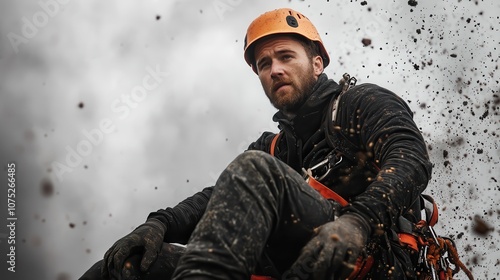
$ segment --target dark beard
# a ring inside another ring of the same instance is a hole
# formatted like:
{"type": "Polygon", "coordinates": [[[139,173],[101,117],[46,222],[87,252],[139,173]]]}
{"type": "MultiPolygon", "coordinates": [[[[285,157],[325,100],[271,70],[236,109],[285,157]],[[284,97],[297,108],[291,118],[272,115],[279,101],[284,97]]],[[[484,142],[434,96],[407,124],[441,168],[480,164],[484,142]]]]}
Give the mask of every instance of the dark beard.
{"type": "Polygon", "coordinates": [[[312,75],[310,76],[309,76],[304,84],[303,88],[299,89],[297,89],[298,93],[299,93],[297,98],[291,103],[281,107],[283,108],[277,108],[288,114],[296,114],[298,111],[302,106],[309,98],[312,95],[314,87],[317,81],[317,79],[312,75]]]}
{"type": "Polygon", "coordinates": [[[302,106],[308,99],[312,95],[314,87],[317,81],[317,78],[314,74],[314,69],[311,61],[309,68],[304,73],[303,81],[304,81],[302,88],[298,88],[296,84],[290,84],[294,89],[296,94],[287,100],[281,100],[278,98],[273,97],[273,89],[275,85],[281,82],[288,83],[292,81],[284,80],[275,80],[272,85],[269,86],[269,88],[264,87],[264,90],[270,101],[273,106],[287,115],[294,115],[302,106]]]}

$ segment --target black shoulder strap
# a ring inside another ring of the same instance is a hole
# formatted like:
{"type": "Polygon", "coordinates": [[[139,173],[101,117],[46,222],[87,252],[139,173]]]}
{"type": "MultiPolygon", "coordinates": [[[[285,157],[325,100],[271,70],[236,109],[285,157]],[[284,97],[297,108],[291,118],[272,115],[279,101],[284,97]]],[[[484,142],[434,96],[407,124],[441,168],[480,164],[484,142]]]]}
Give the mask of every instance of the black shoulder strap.
{"type": "Polygon", "coordinates": [[[345,157],[353,162],[357,162],[357,158],[356,153],[360,148],[355,145],[345,137],[345,136],[342,132],[342,128],[336,124],[336,119],[338,111],[338,107],[340,102],[341,97],[350,89],[355,86],[357,81],[355,77],[350,77],[350,74],[345,73],[339,83],[342,88],[341,94],[339,94],[330,101],[329,110],[328,112],[332,112],[330,117],[327,116],[325,120],[325,132],[327,141],[330,146],[335,149],[342,153],[345,157]]]}

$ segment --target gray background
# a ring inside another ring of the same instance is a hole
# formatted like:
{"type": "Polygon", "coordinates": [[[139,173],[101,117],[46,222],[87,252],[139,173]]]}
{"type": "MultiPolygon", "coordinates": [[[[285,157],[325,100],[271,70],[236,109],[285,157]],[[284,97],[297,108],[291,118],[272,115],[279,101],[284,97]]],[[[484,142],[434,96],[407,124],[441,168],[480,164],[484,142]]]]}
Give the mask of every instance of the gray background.
{"type": "Polygon", "coordinates": [[[172,205],[213,182],[226,165],[264,131],[278,131],[271,120],[274,110],[263,93],[258,79],[245,63],[242,56],[243,40],[247,25],[258,15],[273,8],[290,7],[302,12],[317,25],[333,61],[325,72],[337,81],[345,71],[357,77],[360,83],[368,82],[387,87],[407,100],[426,139],[435,168],[432,180],[426,192],[435,196],[441,208],[438,234],[455,236],[463,260],[479,279],[499,279],[499,166],[499,23],[500,5],[498,1],[419,1],[414,8],[405,1],[254,1],[248,0],[130,1],[24,0],[0,2],[0,162],[2,166],[0,222],[6,225],[7,163],[14,161],[17,165],[16,230],[16,274],[6,272],[7,229],[0,225],[1,279],[76,279],[119,238],[144,221],[149,212],[172,205]],[[149,74],[147,67],[166,73],[156,87],[149,89],[140,101],[125,107],[122,98],[131,95],[149,74]],[[84,132],[96,131],[104,119],[113,127],[90,143],[84,132]],[[84,154],[79,162],[68,152],[79,150],[84,154]],[[371,45],[363,46],[362,39],[371,39],[371,45]]]}

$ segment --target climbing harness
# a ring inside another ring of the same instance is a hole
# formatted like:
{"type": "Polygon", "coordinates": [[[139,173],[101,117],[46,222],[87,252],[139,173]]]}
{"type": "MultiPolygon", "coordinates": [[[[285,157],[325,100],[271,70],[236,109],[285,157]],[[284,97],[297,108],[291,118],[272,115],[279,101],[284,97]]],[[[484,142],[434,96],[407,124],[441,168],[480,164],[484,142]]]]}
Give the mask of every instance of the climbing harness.
{"type": "MultiPolygon", "coordinates": [[[[418,259],[415,267],[418,280],[453,280],[453,276],[462,270],[470,280],[474,279],[471,273],[460,260],[455,244],[450,238],[437,235],[433,227],[438,222],[438,208],[433,198],[423,193],[420,197],[421,213],[421,220],[415,224],[403,216],[400,217],[396,228],[397,236],[401,245],[408,248],[418,254],[418,259]]],[[[303,169],[304,177],[307,183],[325,198],[335,200],[342,206],[348,205],[348,201],[331,189],[320,182],[325,178],[344,160],[344,156],[351,160],[356,159],[354,144],[340,136],[336,135],[341,133],[336,130],[330,132],[332,145],[340,151],[330,153],[320,162],[308,169],[303,169]]],[[[355,269],[347,280],[362,280],[370,270],[374,262],[373,256],[369,255],[364,258],[358,258],[355,269]]],[[[335,122],[340,97],[351,88],[356,85],[357,79],[345,73],[339,83],[342,89],[340,94],[335,98],[332,108],[332,123],[335,122]]],[[[282,131],[273,137],[270,147],[270,154],[274,156],[277,144],[282,134],[282,131]]],[[[271,277],[254,275],[250,280],[271,280],[271,277]]],[[[375,170],[380,170],[376,164],[372,163],[375,170]]]]}

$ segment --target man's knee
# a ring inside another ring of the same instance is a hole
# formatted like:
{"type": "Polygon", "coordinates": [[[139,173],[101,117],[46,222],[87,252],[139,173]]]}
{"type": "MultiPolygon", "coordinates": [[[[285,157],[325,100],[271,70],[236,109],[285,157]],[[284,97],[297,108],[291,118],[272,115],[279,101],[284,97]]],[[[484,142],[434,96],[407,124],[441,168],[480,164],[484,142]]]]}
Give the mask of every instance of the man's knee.
{"type": "Polygon", "coordinates": [[[267,165],[271,165],[276,163],[276,158],[265,152],[256,150],[249,150],[251,151],[246,151],[235,158],[234,162],[242,165],[259,166],[267,165]]]}
{"type": "Polygon", "coordinates": [[[230,164],[226,170],[228,175],[233,179],[239,177],[243,178],[247,181],[251,181],[255,183],[255,181],[266,177],[266,180],[273,179],[277,179],[281,180],[292,171],[282,162],[278,159],[265,152],[252,150],[250,151],[246,151],[235,158],[235,160],[230,164]]]}
{"type": "Polygon", "coordinates": [[[243,188],[243,189],[250,190],[258,189],[262,187],[269,187],[273,184],[273,180],[278,178],[283,178],[283,176],[276,176],[275,172],[279,169],[277,166],[277,159],[266,153],[261,151],[255,151],[246,151],[236,157],[233,161],[224,171],[219,178],[216,184],[216,190],[224,190],[228,188],[232,191],[243,188]],[[263,185],[262,182],[266,182],[263,185]]]}
{"type": "Polygon", "coordinates": [[[250,159],[261,159],[270,158],[274,158],[274,157],[267,153],[263,151],[257,150],[249,150],[242,153],[237,157],[240,157],[250,159]]]}

